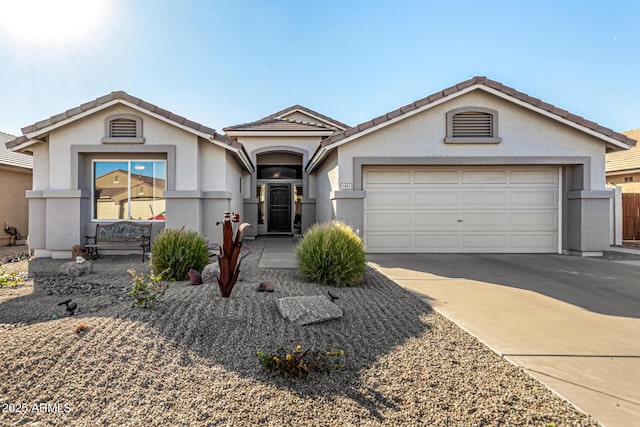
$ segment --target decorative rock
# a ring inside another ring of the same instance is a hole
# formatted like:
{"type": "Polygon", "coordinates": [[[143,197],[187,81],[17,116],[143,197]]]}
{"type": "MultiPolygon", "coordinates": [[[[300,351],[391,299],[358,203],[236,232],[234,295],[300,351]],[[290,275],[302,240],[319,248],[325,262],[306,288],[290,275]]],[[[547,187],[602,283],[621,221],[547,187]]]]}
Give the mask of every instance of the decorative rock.
{"type": "Polygon", "coordinates": [[[203,281],[201,275],[197,270],[193,269],[189,269],[188,273],[188,277],[189,275],[191,281],[191,285],[199,285],[203,284],[203,281]]]}
{"type": "Polygon", "coordinates": [[[265,282],[261,282],[256,290],[259,292],[274,292],[274,287],[272,282],[270,281],[263,281],[265,282]]]}
{"type": "Polygon", "coordinates": [[[203,283],[217,283],[217,279],[219,271],[219,266],[217,262],[206,265],[201,275],[203,283]]]}
{"type": "Polygon", "coordinates": [[[70,261],[60,266],[59,272],[66,275],[75,277],[79,276],[83,274],[92,272],[92,263],[88,261],[81,263],[77,263],[74,261],[70,261]]]}
{"type": "Polygon", "coordinates": [[[322,322],[343,317],[343,311],[334,303],[330,301],[328,297],[321,295],[314,295],[312,296],[301,296],[280,298],[276,300],[276,304],[283,318],[287,319],[299,325],[304,325],[322,322]]]}

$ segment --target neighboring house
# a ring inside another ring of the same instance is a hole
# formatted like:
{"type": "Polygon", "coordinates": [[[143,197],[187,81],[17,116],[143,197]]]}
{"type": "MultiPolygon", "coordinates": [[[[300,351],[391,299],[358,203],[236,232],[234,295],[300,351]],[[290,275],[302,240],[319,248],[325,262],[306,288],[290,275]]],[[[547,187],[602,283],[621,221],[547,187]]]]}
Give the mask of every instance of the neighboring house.
{"type": "MultiPolygon", "coordinates": [[[[629,150],[616,152],[607,153],[606,158],[606,179],[608,184],[614,184],[621,187],[623,193],[640,193],[640,147],[636,146],[629,150]]],[[[626,131],[621,133],[637,141],[640,139],[640,129],[626,131]]]]}
{"type": "Polygon", "coordinates": [[[609,246],[609,215],[611,192],[605,188],[605,152],[629,149],[635,140],[483,77],[476,77],[354,127],[301,106],[294,106],[254,122],[225,128],[226,135],[118,91],[22,129],[24,135],[6,144],[12,150],[34,153],[33,191],[26,193],[30,201],[31,245],[37,256],[68,257],[72,247],[93,231],[97,222],[124,219],[152,221],[154,233],[165,227],[185,227],[199,231],[214,241],[220,241],[220,228],[216,226],[225,210],[240,212],[243,220],[254,224],[253,235],[304,232],[312,223],[337,219],[349,223],[363,238],[368,252],[401,252],[588,253],[601,251],[609,246]]]}
{"type": "Polygon", "coordinates": [[[0,246],[5,246],[11,243],[11,235],[5,232],[5,226],[15,227],[25,240],[29,232],[28,213],[28,202],[25,196],[25,192],[31,189],[33,164],[31,156],[9,151],[5,146],[5,142],[15,140],[15,136],[0,132],[0,246]]]}

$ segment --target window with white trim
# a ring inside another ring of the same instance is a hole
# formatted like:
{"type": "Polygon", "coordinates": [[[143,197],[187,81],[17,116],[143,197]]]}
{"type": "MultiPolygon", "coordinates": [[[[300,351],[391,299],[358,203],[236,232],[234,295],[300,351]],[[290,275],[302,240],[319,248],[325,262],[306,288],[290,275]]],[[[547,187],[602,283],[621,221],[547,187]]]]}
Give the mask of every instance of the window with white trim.
{"type": "Polygon", "coordinates": [[[105,121],[105,135],[102,139],[102,143],[143,143],[144,139],[142,133],[142,119],[136,115],[130,114],[117,114],[108,117],[105,121]]]}
{"type": "Polygon", "coordinates": [[[477,143],[493,144],[500,143],[501,139],[498,135],[498,113],[494,110],[482,107],[465,107],[449,111],[446,115],[446,134],[445,143],[477,143]]]}
{"type": "Polygon", "coordinates": [[[93,192],[92,203],[93,209],[92,216],[94,220],[156,220],[165,221],[166,202],[163,196],[166,189],[166,177],[167,169],[165,160],[94,160],[92,181],[93,192]]]}

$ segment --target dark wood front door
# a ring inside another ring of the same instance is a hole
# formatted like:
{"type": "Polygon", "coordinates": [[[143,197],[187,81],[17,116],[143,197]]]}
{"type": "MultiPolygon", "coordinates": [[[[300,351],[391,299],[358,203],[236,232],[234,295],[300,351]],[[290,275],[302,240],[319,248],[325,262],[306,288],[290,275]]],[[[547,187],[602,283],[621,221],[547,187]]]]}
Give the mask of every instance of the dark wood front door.
{"type": "Polygon", "coordinates": [[[269,184],[269,201],[268,232],[291,232],[291,186],[288,184],[269,184]]]}

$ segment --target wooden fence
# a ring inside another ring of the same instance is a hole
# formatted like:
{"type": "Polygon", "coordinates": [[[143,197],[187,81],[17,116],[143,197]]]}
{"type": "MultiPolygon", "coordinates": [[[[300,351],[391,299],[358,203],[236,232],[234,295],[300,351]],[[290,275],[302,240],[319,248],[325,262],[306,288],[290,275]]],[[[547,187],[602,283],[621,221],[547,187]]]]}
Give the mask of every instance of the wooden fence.
{"type": "Polygon", "coordinates": [[[623,240],[640,240],[640,193],[622,193],[623,233],[623,240]]]}

